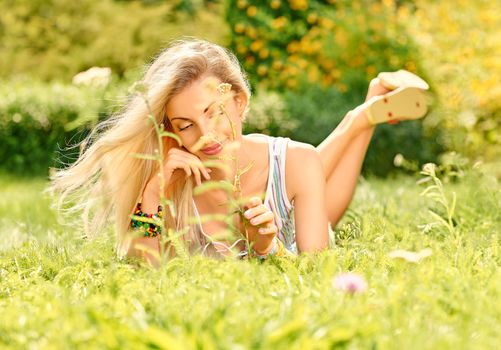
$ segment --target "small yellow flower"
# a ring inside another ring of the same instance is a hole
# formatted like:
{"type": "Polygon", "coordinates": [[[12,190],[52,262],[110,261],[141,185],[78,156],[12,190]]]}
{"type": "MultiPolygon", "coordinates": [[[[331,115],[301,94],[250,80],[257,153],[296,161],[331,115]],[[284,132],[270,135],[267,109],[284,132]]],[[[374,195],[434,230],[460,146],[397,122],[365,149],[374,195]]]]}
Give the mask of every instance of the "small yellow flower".
{"type": "Polygon", "coordinates": [[[252,42],[250,46],[251,51],[256,52],[258,52],[263,46],[263,42],[261,40],[257,40],[257,41],[252,42]]]}
{"type": "Polygon", "coordinates": [[[327,18],[321,18],[319,21],[320,26],[327,29],[332,29],[334,27],[334,23],[331,19],[327,18]]]}
{"type": "Polygon", "coordinates": [[[410,61],[409,61],[405,63],[405,69],[411,72],[416,72],[416,66],[414,62],[410,61]]]}
{"type": "Polygon", "coordinates": [[[272,66],[273,69],[275,70],[279,70],[283,67],[283,63],[280,61],[273,61],[272,66]]]}
{"type": "Polygon", "coordinates": [[[253,27],[247,27],[245,31],[247,36],[252,39],[256,39],[257,35],[257,30],[253,27]]]}
{"type": "Polygon", "coordinates": [[[244,9],[248,5],[246,0],[239,0],[237,3],[237,7],[240,9],[244,9]]]}
{"type": "Polygon", "coordinates": [[[284,27],[287,23],[287,20],[284,16],[280,16],[272,21],[271,24],[272,28],[276,29],[280,29],[284,27]]]}
{"type": "Polygon", "coordinates": [[[297,41],[291,41],[287,46],[287,52],[292,53],[294,53],[298,51],[299,46],[297,41]]]}
{"type": "Polygon", "coordinates": [[[255,6],[251,6],[249,7],[248,7],[247,11],[247,15],[250,17],[254,17],[257,13],[257,8],[255,6]]]}
{"type": "Polygon", "coordinates": [[[271,8],[276,10],[277,9],[281,6],[281,4],[280,0],[272,0],[270,6],[271,8]]]}
{"type": "Polygon", "coordinates": [[[259,56],[261,59],[265,59],[269,57],[269,50],[266,48],[264,48],[259,51],[259,56]]]}
{"type": "Polygon", "coordinates": [[[240,34],[244,32],[245,30],[245,25],[241,23],[237,23],[234,28],[235,32],[240,34]]]}
{"type": "Polygon", "coordinates": [[[291,9],[296,10],[306,10],[308,7],[308,1],[306,0],[289,0],[289,2],[291,9]]]}
{"type": "Polygon", "coordinates": [[[253,65],[255,62],[255,57],[253,56],[247,56],[245,59],[246,64],[251,65],[253,65]]]}
{"type": "Polygon", "coordinates": [[[258,75],[262,76],[266,75],[266,74],[268,70],[268,68],[264,65],[260,64],[262,65],[259,65],[257,71],[258,75]]]}
{"type": "Polygon", "coordinates": [[[310,13],[309,15],[308,13],[307,19],[306,19],[309,24],[313,24],[317,21],[318,17],[319,16],[315,13],[310,13]]]}
{"type": "Polygon", "coordinates": [[[237,47],[237,52],[240,54],[245,54],[247,51],[247,47],[244,45],[238,44],[237,47]]]}

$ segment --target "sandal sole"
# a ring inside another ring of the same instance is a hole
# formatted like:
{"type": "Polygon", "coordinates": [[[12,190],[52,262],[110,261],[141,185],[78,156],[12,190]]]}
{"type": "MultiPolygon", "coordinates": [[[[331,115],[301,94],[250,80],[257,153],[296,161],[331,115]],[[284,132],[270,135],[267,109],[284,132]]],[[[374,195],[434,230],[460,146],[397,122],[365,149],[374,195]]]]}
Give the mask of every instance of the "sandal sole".
{"type": "Polygon", "coordinates": [[[425,116],[428,111],[426,97],[421,89],[413,87],[401,87],[385,95],[377,97],[365,110],[370,123],[373,125],[386,122],[393,123],[403,120],[412,120],[419,119],[425,116]]]}
{"type": "Polygon", "coordinates": [[[386,88],[392,90],[405,86],[418,88],[424,90],[429,90],[429,85],[423,79],[416,75],[408,71],[404,70],[399,70],[395,72],[382,72],[377,75],[380,80],[382,85],[386,88]]]}

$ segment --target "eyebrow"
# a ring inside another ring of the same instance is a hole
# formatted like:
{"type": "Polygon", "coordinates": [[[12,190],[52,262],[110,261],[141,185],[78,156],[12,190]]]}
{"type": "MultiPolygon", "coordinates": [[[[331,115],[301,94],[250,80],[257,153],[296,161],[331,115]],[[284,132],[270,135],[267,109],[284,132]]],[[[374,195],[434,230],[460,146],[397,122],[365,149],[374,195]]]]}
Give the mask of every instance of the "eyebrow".
{"type": "MultiPolygon", "coordinates": [[[[206,113],[208,110],[216,101],[212,101],[204,110],[203,113],[206,113]]],[[[177,119],[186,120],[190,121],[192,119],[181,117],[174,117],[176,118],[172,118],[171,121],[172,123],[172,121],[177,119]]]]}

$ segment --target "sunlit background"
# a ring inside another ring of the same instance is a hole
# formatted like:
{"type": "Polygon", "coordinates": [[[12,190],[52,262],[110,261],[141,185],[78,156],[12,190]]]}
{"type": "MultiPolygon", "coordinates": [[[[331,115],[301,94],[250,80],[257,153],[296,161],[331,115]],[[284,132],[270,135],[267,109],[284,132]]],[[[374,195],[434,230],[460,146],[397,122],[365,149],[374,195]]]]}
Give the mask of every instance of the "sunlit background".
{"type": "Polygon", "coordinates": [[[438,160],[441,155],[452,151],[471,159],[493,160],[500,155],[501,105],[501,34],[501,13],[496,1],[342,1],[273,0],[269,1],[229,0],[225,1],[25,0],[12,1],[2,0],[0,4],[0,167],[9,171],[45,175],[49,168],[71,163],[77,151],[64,148],[81,140],[95,123],[117,110],[126,98],[128,87],[141,76],[144,67],[171,41],[188,35],[213,41],[229,48],[236,54],[246,71],[253,87],[252,109],[245,132],[258,132],[289,137],[316,145],[331,132],[346,112],[362,102],[369,82],[379,72],[404,68],[420,75],[430,83],[432,111],[423,121],[378,127],[364,166],[364,173],[384,176],[395,170],[394,157],[398,156],[417,164],[438,160]],[[85,76],[76,75],[93,67],[110,68],[88,72],[85,76]]]}

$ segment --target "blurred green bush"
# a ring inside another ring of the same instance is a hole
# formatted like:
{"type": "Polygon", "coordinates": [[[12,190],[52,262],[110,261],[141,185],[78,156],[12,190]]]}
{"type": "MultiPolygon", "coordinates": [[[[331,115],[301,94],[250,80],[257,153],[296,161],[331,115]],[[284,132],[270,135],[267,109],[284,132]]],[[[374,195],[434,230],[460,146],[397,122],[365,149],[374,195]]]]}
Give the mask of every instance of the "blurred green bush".
{"type": "Polygon", "coordinates": [[[227,34],[226,26],[220,15],[221,6],[210,2],[193,16],[189,14],[193,6],[188,6],[189,1],[163,1],[153,0],[131,1],[95,0],[2,0],[0,4],[0,77],[6,78],[18,74],[28,75],[45,80],[61,80],[70,81],[73,75],[94,66],[110,67],[116,75],[123,76],[128,69],[141,65],[155,55],[171,40],[183,36],[195,36],[221,43],[227,34]]]}
{"type": "Polygon", "coordinates": [[[431,113],[422,121],[378,126],[365,163],[365,171],[383,176],[393,169],[393,157],[400,152],[409,161],[433,162],[442,151],[456,150],[472,158],[484,157],[491,159],[501,156],[501,92],[499,85],[501,41],[496,33],[501,19],[501,10],[492,2],[440,1],[296,0],[232,0],[199,2],[187,0],[170,1],[150,0],[134,1],[84,0],[77,3],[67,0],[21,0],[0,2],[0,76],[5,78],[0,84],[0,166],[12,171],[46,172],[47,167],[56,165],[53,153],[66,142],[75,143],[82,138],[95,121],[108,115],[119,103],[112,100],[138,75],[139,68],[170,40],[185,35],[193,35],[229,46],[236,53],[249,75],[255,96],[244,131],[286,136],[316,145],[332,131],[346,112],[363,102],[369,81],[379,72],[404,68],[418,73],[430,83],[435,99],[431,113]],[[53,81],[69,81],[73,75],[92,66],[107,66],[112,68],[115,80],[107,89],[95,90],[58,84],[53,81]],[[29,75],[35,78],[21,80],[15,75],[29,75]],[[224,9],[226,23],[221,16],[224,9]]]}
{"type": "Polygon", "coordinates": [[[47,175],[49,167],[57,167],[74,162],[79,154],[79,149],[71,146],[76,144],[83,139],[100,118],[104,118],[118,107],[118,90],[123,86],[115,84],[103,88],[80,87],[55,82],[51,83],[23,79],[10,81],[0,81],[0,168],[12,173],[26,173],[36,175],[47,175]]]}

